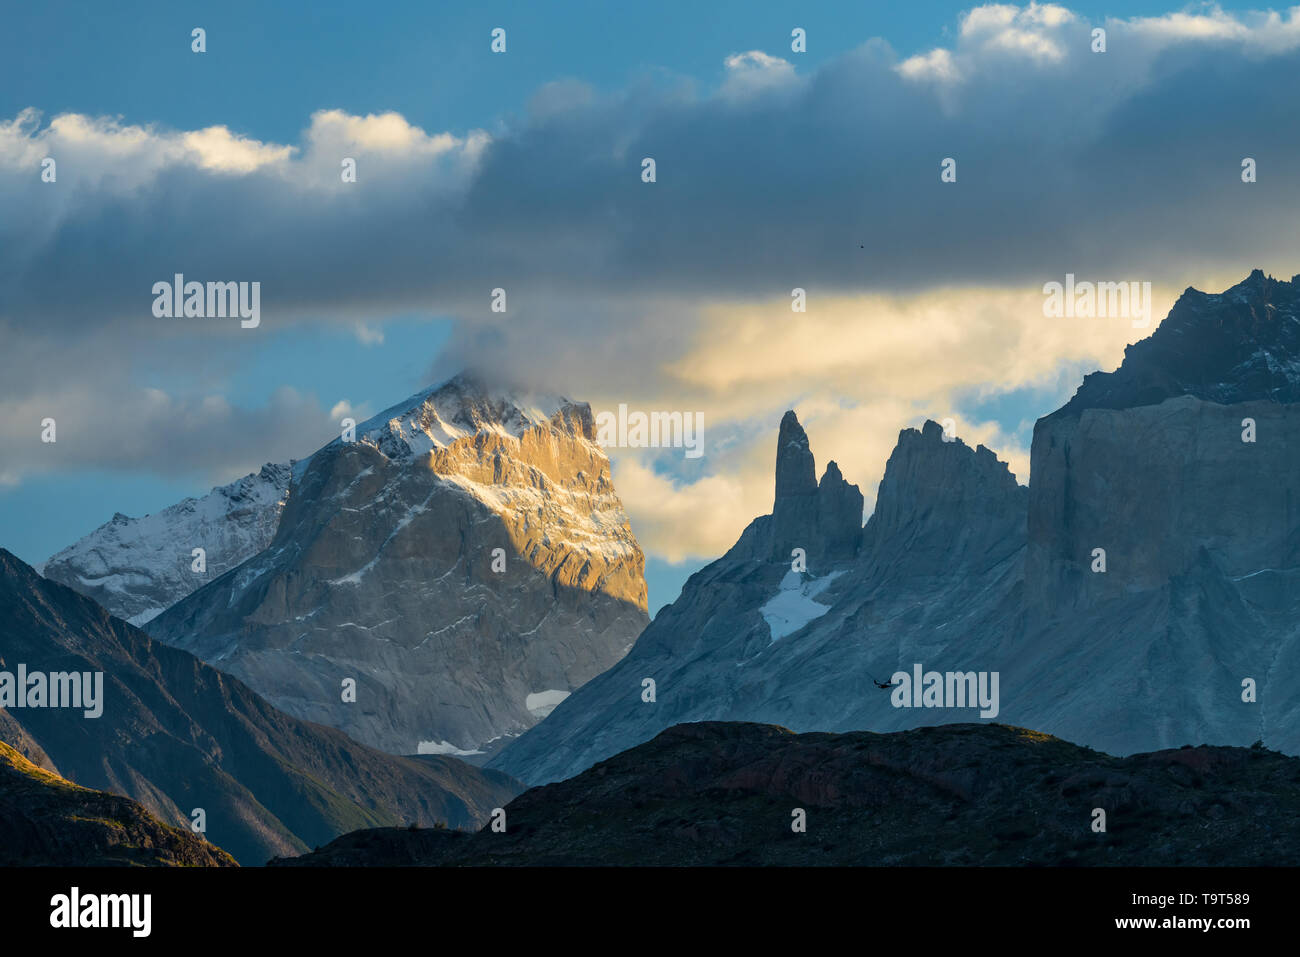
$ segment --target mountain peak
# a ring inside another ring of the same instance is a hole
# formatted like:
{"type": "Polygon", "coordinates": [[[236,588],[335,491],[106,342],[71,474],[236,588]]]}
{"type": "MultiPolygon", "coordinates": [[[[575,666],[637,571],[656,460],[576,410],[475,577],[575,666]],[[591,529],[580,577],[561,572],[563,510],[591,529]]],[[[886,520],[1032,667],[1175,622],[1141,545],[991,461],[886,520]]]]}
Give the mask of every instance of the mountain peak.
{"type": "Polygon", "coordinates": [[[533,704],[566,694],[620,659],[647,621],[644,558],[613,484],[608,456],[596,442],[589,405],[500,385],[463,372],[368,420],[301,463],[272,541],[231,575],[218,576],[149,623],[151,635],[216,662],[299,717],[339,727],[363,742],[392,752],[478,752],[544,717],[533,704]],[[318,690],[337,673],[354,674],[369,706],[363,710],[318,690]]]}
{"type": "Polygon", "coordinates": [[[890,543],[907,542],[907,558],[933,561],[936,568],[951,560],[954,550],[978,544],[976,551],[994,541],[1015,539],[1016,529],[1023,529],[1027,489],[1018,485],[1007,465],[982,444],[973,449],[957,438],[945,442],[943,427],[929,419],[920,429],[906,428],[900,431],[898,442],[888,461],[878,490],[876,506],[867,526],[867,535],[875,547],[883,547],[892,555],[897,549],[890,543]]]}
{"type": "Polygon", "coordinates": [[[921,429],[905,428],[900,430],[898,442],[886,465],[886,476],[892,469],[898,473],[905,470],[918,473],[937,472],[946,469],[968,473],[972,477],[993,487],[1008,491],[1018,486],[1007,464],[998,459],[995,453],[980,443],[973,449],[959,438],[945,439],[943,427],[933,420],[926,420],[921,429]]]}
{"type": "Polygon", "coordinates": [[[1238,291],[1255,290],[1265,290],[1270,283],[1278,282],[1259,268],[1254,268],[1243,280],[1225,291],[1224,295],[1228,295],[1238,291]]]}
{"type": "Polygon", "coordinates": [[[1288,403],[1300,401],[1300,275],[1289,281],[1275,279],[1255,268],[1245,279],[1221,293],[1209,294],[1190,287],[1177,300],[1167,317],[1149,337],[1127,347],[1122,365],[1113,372],[1088,374],[1073,398],[1052,416],[1077,415],[1087,408],[1129,408],[1156,404],[1184,394],[1221,404],[1266,400],[1288,403]]]}
{"type": "Polygon", "coordinates": [[[785,413],[780,424],[777,446],[775,478],[775,498],[774,509],[779,509],[783,500],[814,495],[817,490],[815,460],[810,448],[809,440],[794,411],[790,410],[785,413]]]}
{"type": "Polygon", "coordinates": [[[829,462],[820,484],[816,478],[815,461],[808,438],[794,411],[785,412],[779,427],[775,468],[775,494],[772,514],[757,519],[748,527],[735,547],[739,554],[765,561],[789,561],[792,549],[800,548],[813,560],[853,558],[861,539],[863,498],[858,487],[845,481],[837,464],[829,462]]]}
{"type": "MultiPolygon", "coordinates": [[[[943,440],[943,427],[937,422],[928,418],[924,423],[920,431],[921,437],[926,441],[930,443],[943,440]]],[[[901,438],[902,433],[900,433],[900,442],[901,438]]]]}
{"type": "Polygon", "coordinates": [[[439,384],[424,390],[356,426],[356,440],[375,447],[390,458],[404,459],[423,456],[436,449],[445,448],[459,439],[483,432],[519,439],[531,428],[558,428],[580,438],[591,440],[594,434],[594,426],[589,404],[575,402],[559,394],[532,391],[512,386],[494,384],[479,372],[465,370],[439,384]]]}

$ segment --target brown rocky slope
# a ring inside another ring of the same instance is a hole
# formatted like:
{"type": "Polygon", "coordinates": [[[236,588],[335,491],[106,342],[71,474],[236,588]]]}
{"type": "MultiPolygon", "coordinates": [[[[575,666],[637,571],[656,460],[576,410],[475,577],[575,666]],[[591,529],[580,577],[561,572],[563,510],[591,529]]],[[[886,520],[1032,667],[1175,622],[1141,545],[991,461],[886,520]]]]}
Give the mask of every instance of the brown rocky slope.
{"type": "Polygon", "coordinates": [[[134,800],[79,786],[33,764],[11,747],[0,742],[0,866],[238,866],[228,853],[187,831],[161,823],[134,800]]]}

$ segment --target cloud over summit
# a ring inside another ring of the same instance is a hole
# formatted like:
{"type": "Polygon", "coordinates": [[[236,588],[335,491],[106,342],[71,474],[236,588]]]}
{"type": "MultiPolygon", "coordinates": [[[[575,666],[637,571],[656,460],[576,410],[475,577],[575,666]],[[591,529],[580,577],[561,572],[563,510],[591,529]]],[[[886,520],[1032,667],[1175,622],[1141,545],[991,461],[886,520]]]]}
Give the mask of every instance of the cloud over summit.
{"type": "MultiPolygon", "coordinates": [[[[434,131],[377,103],[372,112],[316,111],[295,143],[265,142],[240,133],[239,117],[196,130],[165,130],[140,117],[21,112],[0,125],[0,323],[8,347],[0,357],[0,417],[9,422],[85,394],[121,395],[123,409],[220,420],[220,410],[177,396],[151,402],[130,377],[133,355],[254,349],[256,340],[151,317],[151,284],[180,272],[197,279],[260,281],[266,334],[338,321],[375,346],[387,317],[417,311],[453,317],[458,327],[443,362],[542,369],[582,399],[704,411],[710,428],[755,437],[716,454],[700,474],[667,476],[646,460],[623,457],[630,509],[673,555],[717,553],[770,493],[765,433],[755,427],[797,402],[806,407],[820,462],[835,457],[869,497],[897,430],[924,415],[951,412],[980,440],[1023,441],[979,414],[961,415],[969,397],[1043,386],[1066,364],[1115,363],[1133,332],[1126,324],[1049,325],[1037,308],[1043,282],[1077,276],[1152,282],[1166,301],[1184,286],[1233,282],[1256,264],[1283,276],[1300,270],[1294,223],[1300,211],[1300,129],[1294,124],[1294,78],[1300,74],[1300,13],[1230,14],[1216,8],[1094,23],[1060,4],[976,6],[950,26],[951,42],[902,53],[876,37],[813,70],[786,46],[721,51],[711,87],[678,79],[600,89],[575,76],[541,86],[520,117],[484,117],[478,129],[434,131]],[[31,357],[56,355],[76,340],[117,361],[86,367],[76,384],[32,376],[31,357]],[[487,308],[494,287],[510,294],[505,315],[487,308]],[[1242,158],[1258,160],[1258,183],[1241,183],[1242,158]],[[656,159],[657,183],[640,181],[641,158],[656,159]],[[808,313],[790,313],[790,293],[806,289],[808,313]],[[40,182],[44,157],[58,161],[58,182],[40,182]],[[340,181],[342,159],[356,159],[357,183],[340,181]],[[956,159],[957,182],[940,182],[942,159],[956,159]],[[1095,27],[1107,30],[1106,53],[1090,49],[1095,27]],[[690,501],[707,521],[682,522],[690,501]]],[[[248,410],[251,417],[283,415],[303,434],[340,398],[334,395],[248,410]]],[[[107,412],[84,428],[138,454],[141,467],[162,467],[155,454],[118,436],[130,422],[107,412]]],[[[32,470],[36,455],[21,444],[6,475],[32,470]]]]}

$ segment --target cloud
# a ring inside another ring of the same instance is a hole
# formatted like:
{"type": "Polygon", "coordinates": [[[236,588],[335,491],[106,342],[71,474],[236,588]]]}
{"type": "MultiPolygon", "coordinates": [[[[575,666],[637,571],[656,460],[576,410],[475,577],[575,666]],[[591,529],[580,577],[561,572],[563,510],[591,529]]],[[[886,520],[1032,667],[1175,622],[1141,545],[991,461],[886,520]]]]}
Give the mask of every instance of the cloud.
{"type": "Polygon", "coordinates": [[[306,455],[337,434],[333,419],[311,398],[286,387],[277,390],[263,407],[237,407],[221,394],[180,400],[159,389],[118,388],[109,402],[95,391],[65,387],[56,395],[36,395],[17,403],[6,403],[7,414],[0,426],[0,437],[15,467],[23,476],[84,469],[148,472],[167,477],[203,476],[214,482],[225,481],[270,462],[306,455]],[[40,423],[49,417],[56,421],[57,442],[42,443],[40,423]]]}
{"type": "Polygon", "coordinates": [[[148,284],[177,270],[179,257],[227,278],[262,280],[265,318],[283,324],[309,316],[373,317],[419,304],[474,318],[494,285],[581,295],[728,299],[797,284],[845,289],[923,289],[938,279],[968,283],[1031,282],[1046,272],[1140,270],[1154,280],[1183,281],[1231,252],[1245,262],[1295,254],[1297,242],[1284,222],[1300,203],[1285,184],[1300,171],[1300,140],[1280,78],[1295,74],[1296,14],[1238,19],[1222,13],[1108,21],[1109,53],[1090,52],[1090,24],[1059,5],[979,6],[961,18],[955,46],[902,59],[876,40],[800,79],[788,61],[756,49],[728,56],[718,90],[695,92],[681,84],[599,93],[577,83],[548,84],[534,99],[531,112],[487,133],[427,132],[394,112],[356,116],[334,108],[314,113],[298,144],[259,143],[221,126],[182,133],[69,113],[41,128],[33,111],[0,125],[0,200],[16,212],[0,225],[0,251],[11,252],[0,289],[0,316],[49,311],[68,323],[143,321],[148,284]],[[1244,194],[1238,175],[1240,157],[1256,154],[1266,174],[1244,194]],[[59,182],[41,183],[38,162],[47,154],[59,160],[59,182]],[[958,182],[940,183],[939,160],[951,156],[958,162],[958,182]],[[340,162],[349,156],[358,162],[358,183],[340,182],[340,162]],[[643,156],[657,158],[658,183],[639,180],[643,156]]]}
{"type": "MultiPolygon", "coordinates": [[[[429,131],[397,113],[315,112],[295,143],[261,143],[229,124],[179,132],[115,117],[20,113],[0,126],[0,309],[0,418],[27,443],[32,417],[51,407],[70,422],[69,464],[137,461],[165,470],[157,442],[174,442],[206,464],[301,454],[307,435],[328,438],[337,424],[302,396],[281,396],[273,413],[226,396],[225,403],[144,394],[130,376],[105,370],[143,355],[169,355],[184,369],[186,348],[262,349],[262,336],[322,322],[343,322],[364,343],[378,339],[386,316],[433,311],[459,320],[440,372],[469,361],[600,403],[704,411],[711,448],[699,470],[620,451],[614,473],[638,530],[661,555],[713,555],[770,502],[773,430],[787,406],[805,415],[820,464],[835,457],[869,498],[900,427],[949,414],[974,441],[999,442],[1024,481],[1025,432],[985,415],[975,399],[1027,388],[1055,389],[1063,366],[1113,367],[1134,332],[1126,323],[1049,321],[1041,313],[1041,285],[1065,276],[1154,283],[1165,307],[1186,284],[1220,290],[1257,265],[1279,276],[1297,272],[1300,158],[1292,88],[1300,63],[1300,12],[1228,14],[1218,8],[1095,22],[1058,4],[993,5],[967,11],[948,45],[903,55],[875,38],[807,73],[761,49],[731,53],[711,87],[662,76],[609,91],[566,79],[540,87],[521,116],[483,120],[483,130],[429,131]],[[181,271],[190,279],[262,282],[262,326],[249,332],[151,316],[151,284],[181,271]],[[1259,182],[1240,182],[1241,159],[1258,160],[1259,182]],[[789,312],[792,288],[807,290],[808,313],[789,312]],[[41,182],[43,157],[58,159],[58,182],[41,182]],[[641,158],[656,158],[657,183],[641,182],[641,158]],[[495,287],[508,290],[508,313],[489,310],[495,287]],[[1093,27],[1108,30],[1107,53],[1091,52],[1093,27]],[[942,158],[957,160],[957,182],[940,181],[942,158]],[[356,159],[357,183],[341,182],[343,159],[356,159]]],[[[27,445],[3,467],[8,482],[52,457],[27,445]]]]}
{"type": "Polygon", "coordinates": [[[673,563],[695,559],[716,557],[729,548],[749,520],[771,509],[770,496],[761,492],[763,481],[760,469],[710,475],[690,483],[676,483],[629,455],[617,458],[612,471],[615,485],[623,502],[629,508],[633,531],[644,550],[673,563]]]}
{"type": "Polygon", "coordinates": [[[957,68],[951,52],[941,48],[937,48],[925,54],[919,54],[902,61],[897,68],[899,74],[910,80],[949,83],[959,80],[961,75],[957,68]]]}
{"type": "Polygon", "coordinates": [[[264,397],[246,397],[229,389],[230,374],[245,354],[228,348],[217,336],[202,341],[180,336],[153,337],[139,363],[104,359],[119,354],[122,345],[113,329],[90,330],[73,340],[49,339],[38,331],[0,321],[0,449],[0,486],[13,486],[45,475],[92,470],[137,473],[220,485],[268,463],[306,456],[338,435],[338,422],[345,414],[364,421],[371,409],[340,398],[330,409],[316,396],[283,386],[264,397]],[[40,441],[44,419],[55,419],[58,440],[51,444],[40,441]]]}
{"type": "Polygon", "coordinates": [[[1007,53],[1047,61],[1060,61],[1066,56],[1059,29],[1077,19],[1071,11],[1058,5],[1031,3],[1023,9],[1012,5],[996,4],[974,8],[962,16],[960,38],[963,46],[976,48],[984,52],[1007,53]]]}
{"type": "Polygon", "coordinates": [[[253,172],[265,166],[274,166],[284,163],[292,154],[294,148],[285,146],[269,146],[258,141],[235,135],[226,126],[217,126],[184,134],[179,140],[197,157],[198,165],[204,169],[223,172],[245,174],[253,172]]]}
{"type": "Polygon", "coordinates": [[[1158,45],[1201,41],[1242,52],[1276,54],[1294,50],[1300,46],[1300,8],[1291,7],[1285,16],[1275,11],[1253,11],[1236,15],[1225,12],[1219,5],[1207,4],[1200,13],[1184,11],[1171,13],[1156,17],[1136,17],[1121,21],[1112,20],[1107,23],[1116,23],[1137,38],[1158,45]]]}
{"type": "Polygon", "coordinates": [[[798,82],[793,64],[784,59],[755,50],[729,56],[724,61],[726,75],[718,96],[734,101],[739,101],[762,95],[773,95],[785,90],[793,90],[798,82]]]}
{"type": "MultiPolygon", "coordinates": [[[[861,486],[869,513],[887,460],[901,428],[951,418],[957,435],[972,446],[982,443],[995,450],[1023,485],[1029,480],[1029,421],[1011,432],[982,412],[984,400],[1015,392],[1041,389],[1051,401],[1064,402],[1078,382],[1060,381],[1060,368],[1114,368],[1122,359],[1125,346],[1150,333],[1121,318],[1050,318],[1044,315],[1042,290],[960,287],[919,294],[810,298],[805,313],[792,313],[790,299],[713,307],[700,315],[692,340],[682,343],[678,360],[664,363],[658,390],[638,389],[616,379],[596,385],[588,396],[597,410],[627,401],[631,408],[653,409],[667,397],[671,410],[703,414],[705,456],[698,474],[674,474],[662,467],[674,457],[661,454],[650,462],[640,449],[615,452],[615,482],[632,516],[634,532],[651,552],[673,560],[714,556],[728,548],[752,517],[770,511],[777,423],[786,408],[794,408],[808,432],[820,471],[833,458],[849,481],[861,486]]],[[[1167,314],[1177,291],[1155,289],[1154,315],[1167,314]]],[[[522,338],[509,351],[534,356],[545,344],[522,338]]],[[[628,377],[635,375],[631,362],[619,365],[628,377]]]]}
{"type": "Polygon", "coordinates": [[[1107,21],[1108,53],[1091,53],[1091,23],[1059,5],[975,7],[960,19],[954,45],[904,58],[876,39],[801,78],[788,60],[757,49],[728,55],[716,90],[669,82],[601,92],[571,80],[542,87],[524,115],[500,122],[493,133],[426,131],[394,112],[356,116],[334,108],[314,113],[297,144],[260,143],[227,126],[180,131],[65,113],[43,126],[34,110],[0,124],[0,200],[11,213],[0,226],[0,317],[21,318],[39,312],[67,325],[147,320],[148,284],[188,263],[226,278],[262,280],[265,321],[282,325],[310,317],[370,319],[417,306],[475,319],[494,286],[577,297],[731,299],[800,284],[836,290],[922,290],[938,280],[979,284],[1035,281],[1046,273],[1139,271],[1154,281],[1187,282],[1231,255],[1242,265],[1296,258],[1297,241],[1287,224],[1300,202],[1288,185],[1300,172],[1300,139],[1287,90],[1300,62],[1297,13],[1233,16],[1220,11],[1107,21]],[[1263,175],[1246,192],[1237,174],[1242,156],[1258,158],[1263,175]],[[47,155],[59,162],[58,183],[41,183],[38,163],[47,155]],[[941,183],[939,162],[957,159],[957,183],[941,183]],[[641,183],[640,161],[656,158],[658,182],[641,183]],[[358,161],[358,182],[340,182],[345,157],[358,161]]]}
{"type": "Polygon", "coordinates": [[[281,166],[294,153],[294,147],[269,144],[233,133],[224,125],[189,131],[160,131],[151,127],[127,124],[117,117],[91,117],[79,114],[59,114],[42,129],[40,111],[31,108],[21,111],[14,119],[0,122],[0,166],[11,175],[31,174],[45,157],[65,160],[60,175],[64,183],[75,183],[79,187],[126,195],[146,185],[165,168],[190,166],[212,173],[248,173],[281,166]]]}

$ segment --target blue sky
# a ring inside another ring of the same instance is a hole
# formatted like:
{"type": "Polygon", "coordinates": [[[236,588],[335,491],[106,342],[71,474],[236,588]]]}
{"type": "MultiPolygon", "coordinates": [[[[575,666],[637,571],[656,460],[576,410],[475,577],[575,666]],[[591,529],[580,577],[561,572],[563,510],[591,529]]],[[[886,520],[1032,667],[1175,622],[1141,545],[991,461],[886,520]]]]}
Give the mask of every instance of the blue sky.
{"type": "Polygon", "coordinates": [[[439,4],[43,3],[9,10],[0,55],[0,319],[0,443],[0,545],[37,562],[119,512],[143,514],[329,440],[337,408],[374,413],[472,360],[594,402],[703,410],[714,446],[702,462],[617,452],[614,476],[647,554],[652,611],[770,504],[776,422],[792,406],[807,424],[819,466],[834,457],[869,500],[899,428],[952,414],[964,438],[993,446],[1025,482],[1031,423],[1069,397],[1083,372],[1118,364],[1124,345],[1145,334],[1121,323],[1044,327],[1039,288],[1068,271],[1154,282],[1160,317],[1183,287],[1221,288],[1257,266],[1286,277],[1297,271],[1291,224],[1300,208],[1300,137],[1294,125],[1298,30],[1287,14],[1153,4],[981,7],[967,3],[745,2],[439,4]],[[181,268],[263,279],[268,320],[256,333],[159,325],[140,309],[141,289],[181,268]],[[506,282],[520,307],[497,326],[481,316],[485,289],[506,282]],[[70,424],[58,449],[32,445],[30,421],[49,411],[70,424]],[[361,187],[348,195],[329,184],[340,155],[360,156],[361,187]],[[1243,156],[1260,156],[1261,180],[1245,193],[1235,170],[1243,156]],[[814,307],[792,327],[788,290],[807,286],[814,307]],[[659,156],[661,180],[647,189],[635,173],[644,152],[659,156]],[[57,153],[60,188],[43,188],[36,163],[57,153]],[[938,160],[959,157],[957,188],[939,190],[938,160]],[[1104,57],[1087,50],[1089,30],[1100,23],[1111,37],[1104,57]],[[489,30],[507,28],[508,53],[489,52],[489,30]],[[190,52],[192,27],[206,28],[208,52],[190,52]],[[807,30],[807,53],[789,49],[794,26],[807,30]]]}
{"type": "MultiPolygon", "coordinates": [[[[602,88],[615,88],[640,75],[666,71],[711,83],[720,77],[724,56],[754,49],[780,52],[794,24],[808,30],[807,66],[812,69],[874,37],[882,37],[906,56],[941,44],[970,3],[912,3],[824,0],[815,4],[788,2],[661,0],[652,4],[588,2],[435,3],[416,0],[366,5],[330,0],[308,4],[251,1],[74,3],[50,1],[13,7],[6,15],[6,36],[0,40],[0,116],[34,105],[49,113],[123,114],[134,122],[159,122],[182,130],[226,123],[259,140],[291,141],[315,109],[338,108],[357,114],[395,110],[423,128],[460,130],[491,125],[501,115],[520,110],[543,83],[572,76],[602,88]],[[484,57],[491,27],[508,28],[508,57],[484,57]],[[187,35],[194,26],[206,27],[211,42],[205,60],[191,57],[187,35]]],[[[1130,1],[1120,5],[1070,4],[1080,14],[1132,16],[1167,12],[1168,5],[1130,1]]]]}

